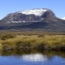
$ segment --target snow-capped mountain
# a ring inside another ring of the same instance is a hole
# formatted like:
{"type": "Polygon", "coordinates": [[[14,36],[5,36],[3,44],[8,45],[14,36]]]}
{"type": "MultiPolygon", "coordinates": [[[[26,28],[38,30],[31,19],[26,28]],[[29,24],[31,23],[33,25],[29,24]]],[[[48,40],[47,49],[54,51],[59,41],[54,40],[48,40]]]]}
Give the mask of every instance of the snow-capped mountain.
{"type": "Polygon", "coordinates": [[[0,21],[0,30],[26,30],[24,31],[28,30],[26,31],[31,30],[37,31],[36,30],[44,31],[47,32],[45,31],[58,32],[63,32],[64,34],[65,30],[65,20],[60,19],[54,15],[56,14],[52,13],[54,12],[49,9],[44,8],[40,9],[38,8],[36,9],[27,10],[23,11],[19,11],[14,13],[11,13],[6,16],[1,20],[0,21]]]}
{"type": "MultiPolygon", "coordinates": [[[[29,10],[14,12],[16,13],[11,13],[6,16],[1,20],[6,21],[6,23],[9,23],[7,24],[12,23],[20,23],[24,22],[22,23],[29,22],[37,22],[41,21],[46,18],[55,18],[56,17],[54,13],[49,9],[44,8],[40,9],[39,8],[35,9],[29,10]]],[[[3,22],[2,21],[2,23],[3,23],[3,22]]]]}

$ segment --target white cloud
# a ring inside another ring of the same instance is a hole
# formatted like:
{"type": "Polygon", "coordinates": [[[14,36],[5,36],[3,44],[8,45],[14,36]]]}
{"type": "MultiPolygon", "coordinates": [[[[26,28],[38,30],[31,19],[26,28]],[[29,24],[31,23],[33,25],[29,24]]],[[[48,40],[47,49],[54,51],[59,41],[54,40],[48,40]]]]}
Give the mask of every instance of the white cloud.
{"type": "Polygon", "coordinates": [[[65,20],[65,17],[61,18],[64,20],[65,20]]]}

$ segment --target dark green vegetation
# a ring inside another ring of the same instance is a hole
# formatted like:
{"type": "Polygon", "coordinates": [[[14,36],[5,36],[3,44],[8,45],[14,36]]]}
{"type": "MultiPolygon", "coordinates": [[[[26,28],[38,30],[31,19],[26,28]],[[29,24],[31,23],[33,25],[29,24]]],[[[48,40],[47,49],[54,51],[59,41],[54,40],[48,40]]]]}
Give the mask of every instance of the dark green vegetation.
{"type": "Polygon", "coordinates": [[[20,50],[11,50],[7,51],[0,51],[0,55],[3,56],[7,56],[14,55],[18,56],[16,55],[20,56],[24,54],[31,54],[40,53],[44,55],[48,55],[46,56],[51,57],[56,56],[54,55],[60,56],[64,58],[65,58],[65,53],[60,51],[56,52],[57,51],[44,51],[44,50],[41,52],[37,50],[26,50],[28,51],[24,50],[26,51],[20,50]]]}
{"type": "Polygon", "coordinates": [[[65,35],[52,35],[48,34],[47,36],[47,34],[43,35],[45,34],[42,34],[38,33],[40,34],[36,33],[38,34],[34,33],[33,34],[29,32],[30,33],[26,32],[26,34],[22,32],[0,32],[0,50],[13,50],[17,49],[18,50],[29,50],[34,49],[35,51],[35,49],[40,51],[44,50],[48,50],[61,51],[59,50],[64,51],[65,51],[65,35]]]}

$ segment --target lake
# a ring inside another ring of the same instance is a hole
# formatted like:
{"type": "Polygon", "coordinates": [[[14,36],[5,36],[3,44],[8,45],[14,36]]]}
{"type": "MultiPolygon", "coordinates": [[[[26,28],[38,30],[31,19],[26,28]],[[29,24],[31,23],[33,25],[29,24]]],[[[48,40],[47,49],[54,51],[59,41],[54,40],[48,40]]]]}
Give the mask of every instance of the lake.
{"type": "Polygon", "coordinates": [[[23,51],[25,52],[21,51],[0,51],[0,65],[65,65],[65,53],[64,52],[60,52],[46,51],[40,52],[34,51],[30,52],[32,51],[23,51]]]}

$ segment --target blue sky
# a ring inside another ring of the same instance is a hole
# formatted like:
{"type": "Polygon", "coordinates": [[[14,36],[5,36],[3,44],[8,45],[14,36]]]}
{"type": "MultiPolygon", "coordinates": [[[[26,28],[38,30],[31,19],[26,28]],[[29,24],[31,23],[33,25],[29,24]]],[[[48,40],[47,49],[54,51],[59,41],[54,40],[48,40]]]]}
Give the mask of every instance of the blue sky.
{"type": "Polygon", "coordinates": [[[38,8],[46,8],[50,9],[55,13],[57,17],[61,18],[65,17],[65,0],[0,0],[0,19],[1,19],[8,14],[11,13],[18,11],[29,9],[38,8]]]}

